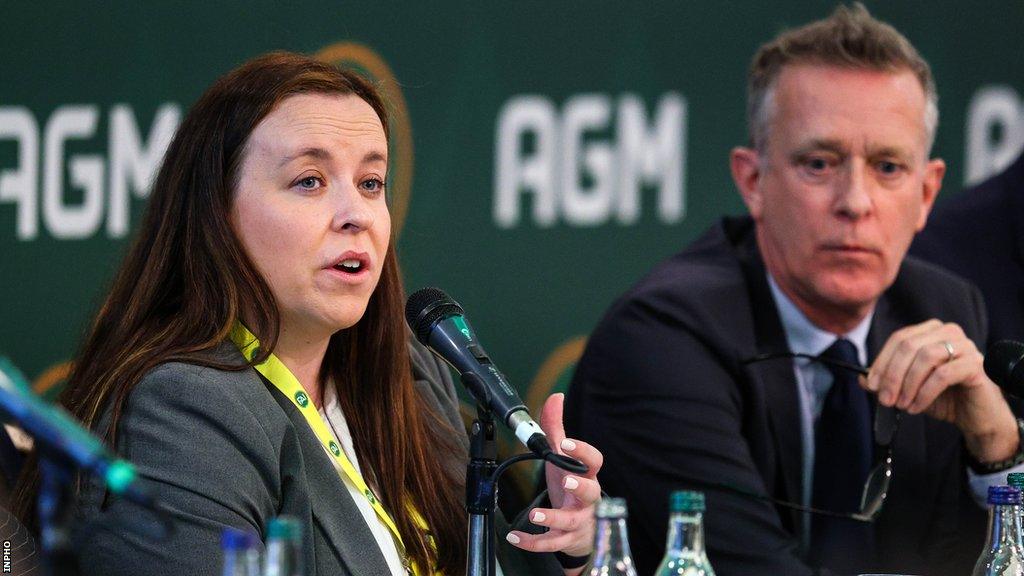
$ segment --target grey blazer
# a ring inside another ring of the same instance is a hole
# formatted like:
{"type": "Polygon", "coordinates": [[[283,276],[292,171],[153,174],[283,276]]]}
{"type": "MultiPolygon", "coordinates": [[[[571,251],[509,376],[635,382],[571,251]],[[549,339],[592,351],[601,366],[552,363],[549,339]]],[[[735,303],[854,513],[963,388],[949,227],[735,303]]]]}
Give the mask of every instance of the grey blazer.
{"type": "MultiPolygon", "coordinates": [[[[364,520],[323,448],[297,409],[284,395],[264,382],[253,369],[236,372],[216,370],[185,363],[167,363],[148,373],[131,393],[119,430],[118,451],[135,464],[175,519],[178,528],[168,542],[156,543],[131,530],[145,516],[136,505],[106,495],[96,483],[83,490],[79,507],[80,519],[105,528],[88,530],[79,546],[81,574],[100,576],[134,576],[159,575],[218,576],[221,570],[220,531],[228,526],[264,533],[268,520],[284,513],[298,518],[308,528],[302,552],[308,575],[388,575],[386,563],[364,520]]],[[[410,343],[416,389],[457,431],[464,431],[451,374],[430,353],[417,344],[410,343]]],[[[563,574],[552,554],[531,554],[505,544],[506,522],[498,518],[499,561],[506,574],[563,574]]],[[[220,358],[242,363],[241,355],[229,341],[215,351],[220,358]]],[[[463,468],[464,459],[450,464],[463,468]]],[[[459,439],[468,446],[464,433],[459,439]]]]}

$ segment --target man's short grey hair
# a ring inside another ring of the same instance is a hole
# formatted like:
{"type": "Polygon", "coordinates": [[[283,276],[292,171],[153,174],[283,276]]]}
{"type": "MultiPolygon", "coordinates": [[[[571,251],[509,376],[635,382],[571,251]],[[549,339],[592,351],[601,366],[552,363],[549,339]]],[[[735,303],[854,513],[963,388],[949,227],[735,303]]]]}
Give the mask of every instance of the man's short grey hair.
{"type": "Polygon", "coordinates": [[[785,66],[801,64],[824,65],[844,68],[896,72],[907,70],[916,76],[926,96],[925,125],[928,151],[933,144],[938,124],[938,95],[929,65],[906,38],[890,25],[872,17],[866,8],[858,2],[849,7],[840,4],[828,18],[786,31],[762,46],[755,55],[748,73],[747,100],[747,120],[751,145],[761,152],[765,150],[771,118],[774,111],[774,95],[777,79],[785,66]]]}

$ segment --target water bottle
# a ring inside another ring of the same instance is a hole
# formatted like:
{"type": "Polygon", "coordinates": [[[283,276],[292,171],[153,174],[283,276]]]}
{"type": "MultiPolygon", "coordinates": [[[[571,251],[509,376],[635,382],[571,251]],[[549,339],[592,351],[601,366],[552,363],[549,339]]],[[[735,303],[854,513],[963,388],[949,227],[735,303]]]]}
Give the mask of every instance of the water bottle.
{"type": "Polygon", "coordinates": [[[990,507],[990,520],[986,544],[972,572],[972,576],[1024,576],[1024,550],[1022,546],[1020,532],[1021,526],[1017,511],[1021,501],[1021,491],[1011,486],[991,486],[988,492],[988,503],[990,507]]]}
{"type": "Polygon", "coordinates": [[[593,564],[589,576],[638,576],[633,563],[628,541],[626,523],[627,511],[625,499],[620,498],[603,498],[598,504],[596,512],[595,552],[593,564]]]}
{"type": "Polygon", "coordinates": [[[1010,473],[1007,477],[1007,484],[1021,491],[1022,495],[1022,504],[1017,506],[1017,515],[1022,525],[1021,538],[1021,543],[1024,544],[1024,473],[1010,473]]]}
{"type": "Polygon", "coordinates": [[[222,576],[260,576],[260,558],[259,540],[256,534],[231,528],[225,528],[222,532],[221,540],[223,556],[222,576]]]}
{"type": "Polygon", "coordinates": [[[714,576],[714,572],[706,555],[704,543],[703,516],[705,509],[705,501],[703,492],[687,491],[674,491],[670,497],[670,512],[668,536],[665,555],[654,575],[659,576],[714,576]]]}
{"type": "Polygon", "coordinates": [[[267,529],[267,550],[263,576],[305,576],[302,560],[302,526],[297,519],[286,516],[282,516],[269,521],[267,529]]]}

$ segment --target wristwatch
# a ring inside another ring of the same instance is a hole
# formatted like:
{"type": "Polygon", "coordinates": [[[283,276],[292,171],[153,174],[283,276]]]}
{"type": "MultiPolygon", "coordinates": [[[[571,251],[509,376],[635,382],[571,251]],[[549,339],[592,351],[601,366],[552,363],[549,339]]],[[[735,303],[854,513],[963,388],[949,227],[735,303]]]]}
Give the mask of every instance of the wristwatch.
{"type": "Polygon", "coordinates": [[[982,463],[977,461],[973,456],[969,455],[969,465],[974,472],[979,475],[1000,473],[1019,465],[1024,464],[1024,419],[1018,418],[1016,420],[1018,433],[1020,440],[1016,453],[1009,458],[991,463],[982,463]]]}

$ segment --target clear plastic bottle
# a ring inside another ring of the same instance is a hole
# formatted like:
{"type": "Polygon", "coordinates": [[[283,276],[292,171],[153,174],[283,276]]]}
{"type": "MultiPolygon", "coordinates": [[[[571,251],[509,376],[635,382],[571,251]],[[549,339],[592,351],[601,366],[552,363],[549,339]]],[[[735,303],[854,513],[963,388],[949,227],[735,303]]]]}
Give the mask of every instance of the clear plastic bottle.
{"type": "Polygon", "coordinates": [[[283,516],[271,520],[268,524],[267,531],[267,550],[263,576],[305,576],[302,560],[302,525],[294,518],[283,516]]]}
{"type": "Polygon", "coordinates": [[[1021,535],[1021,542],[1024,546],[1024,473],[1010,473],[1007,477],[1007,484],[1021,491],[1022,497],[1022,504],[1016,507],[1018,519],[1022,526],[1021,535]]]}
{"type": "Polygon", "coordinates": [[[226,527],[222,532],[221,540],[223,555],[222,576],[261,576],[261,556],[258,536],[253,533],[226,527]]]}
{"type": "Polygon", "coordinates": [[[656,572],[656,576],[714,576],[714,572],[705,552],[703,522],[703,514],[705,510],[705,501],[703,492],[687,491],[676,491],[670,495],[670,514],[666,553],[656,572]]]}
{"type": "Polygon", "coordinates": [[[988,501],[990,508],[990,520],[987,541],[973,571],[971,576],[1024,576],[1024,550],[1022,546],[1020,533],[1021,527],[1017,509],[1021,502],[1021,491],[1011,486],[994,486],[989,488],[988,501]]]}
{"type": "Polygon", "coordinates": [[[631,555],[628,539],[626,523],[627,509],[625,500],[621,498],[603,498],[598,504],[596,513],[595,550],[593,563],[589,576],[637,576],[631,555]]]}

